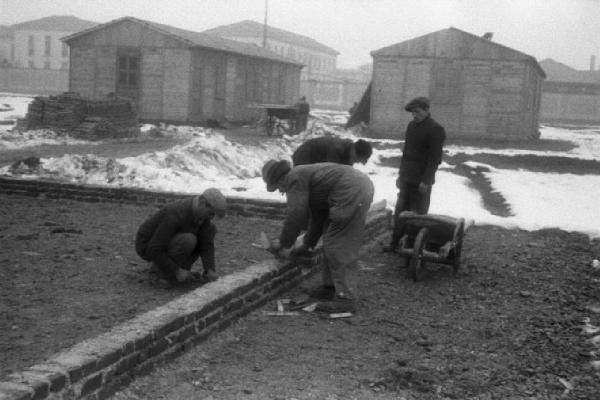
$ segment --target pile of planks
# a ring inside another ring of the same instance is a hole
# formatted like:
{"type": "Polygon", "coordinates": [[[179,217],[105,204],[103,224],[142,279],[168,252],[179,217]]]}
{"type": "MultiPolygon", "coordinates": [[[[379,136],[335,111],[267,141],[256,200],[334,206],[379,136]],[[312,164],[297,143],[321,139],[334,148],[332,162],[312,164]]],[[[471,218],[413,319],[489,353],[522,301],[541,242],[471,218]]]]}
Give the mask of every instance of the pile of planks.
{"type": "Polygon", "coordinates": [[[134,136],[139,132],[137,114],[133,105],[130,100],[113,96],[102,99],[86,99],[73,92],[66,92],[57,96],[41,97],[35,97],[28,107],[28,111],[22,126],[26,129],[48,128],[63,133],[67,133],[79,138],[92,140],[97,139],[134,136]]]}

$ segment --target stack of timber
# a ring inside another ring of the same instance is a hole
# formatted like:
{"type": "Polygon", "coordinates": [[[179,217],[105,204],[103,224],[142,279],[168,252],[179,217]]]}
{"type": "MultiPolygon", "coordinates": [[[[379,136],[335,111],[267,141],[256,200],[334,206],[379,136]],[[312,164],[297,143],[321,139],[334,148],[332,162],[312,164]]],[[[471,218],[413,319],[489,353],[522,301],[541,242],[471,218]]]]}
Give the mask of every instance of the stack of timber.
{"type": "Polygon", "coordinates": [[[28,109],[23,126],[27,129],[49,128],[61,133],[70,134],[83,139],[96,139],[126,137],[136,136],[139,132],[137,114],[131,100],[110,96],[104,99],[86,99],[74,92],[66,92],[58,96],[42,97],[35,97],[28,109]]]}

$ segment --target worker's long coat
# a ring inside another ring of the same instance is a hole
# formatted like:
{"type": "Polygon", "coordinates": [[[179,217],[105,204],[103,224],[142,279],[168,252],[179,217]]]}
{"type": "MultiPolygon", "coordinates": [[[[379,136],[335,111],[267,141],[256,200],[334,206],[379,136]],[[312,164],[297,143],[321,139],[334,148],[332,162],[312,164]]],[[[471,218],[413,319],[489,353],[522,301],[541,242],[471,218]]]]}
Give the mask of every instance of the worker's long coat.
{"type": "Polygon", "coordinates": [[[345,286],[344,270],[358,260],[358,251],[363,240],[365,222],[367,213],[373,198],[374,189],[371,181],[367,175],[350,166],[332,163],[318,163],[294,167],[286,176],[283,185],[287,195],[287,213],[280,239],[281,247],[289,247],[294,243],[300,232],[310,219],[308,231],[303,241],[310,247],[314,245],[322,234],[323,238],[323,248],[327,266],[330,271],[335,284],[345,286]]]}

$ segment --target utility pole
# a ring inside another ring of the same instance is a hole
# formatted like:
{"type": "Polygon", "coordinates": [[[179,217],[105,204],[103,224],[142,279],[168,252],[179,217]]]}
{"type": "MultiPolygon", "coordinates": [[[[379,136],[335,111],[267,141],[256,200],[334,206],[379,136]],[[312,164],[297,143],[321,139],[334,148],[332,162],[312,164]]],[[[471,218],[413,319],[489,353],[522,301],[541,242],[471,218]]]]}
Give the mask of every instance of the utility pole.
{"type": "Polygon", "coordinates": [[[265,8],[264,17],[263,36],[263,47],[267,48],[267,26],[268,6],[268,0],[265,0],[265,8]]]}

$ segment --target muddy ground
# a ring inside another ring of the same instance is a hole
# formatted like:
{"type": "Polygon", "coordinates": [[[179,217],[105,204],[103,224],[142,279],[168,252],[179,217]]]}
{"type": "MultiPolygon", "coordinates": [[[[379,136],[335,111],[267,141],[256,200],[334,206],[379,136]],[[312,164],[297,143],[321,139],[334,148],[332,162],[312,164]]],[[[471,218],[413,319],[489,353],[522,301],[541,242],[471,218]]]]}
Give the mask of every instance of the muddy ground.
{"type": "MultiPolygon", "coordinates": [[[[135,254],[133,243],[136,230],[140,223],[157,208],[150,206],[100,204],[26,197],[0,194],[0,338],[0,377],[43,360],[59,350],[67,348],[84,339],[93,337],[134,316],[163,304],[189,290],[193,290],[193,285],[175,290],[158,289],[150,285],[147,274],[148,265],[135,254]]],[[[221,275],[230,274],[271,255],[250,245],[263,231],[272,236],[277,235],[280,223],[272,220],[228,216],[215,222],[218,232],[216,239],[217,272],[221,275]]],[[[193,270],[202,271],[199,261],[193,270]]]]}
{"type": "MultiPolygon", "coordinates": [[[[600,244],[578,234],[554,230],[531,232],[480,226],[471,228],[464,242],[465,261],[456,277],[446,267],[430,265],[423,282],[415,283],[406,278],[399,256],[381,253],[375,248],[364,254],[352,278],[358,300],[358,313],[350,319],[330,320],[309,314],[286,318],[265,316],[262,311],[274,309],[275,304],[266,305],[172,363],[117,394],[114,399],[421,399],[597,399],[600,392],[600,375],[590,366],[600,358],[589,334],[583,331],[585,317],[594,325],[600,325],[600,271],[591,267],[592,259],[600,259],[600,244]]],[[[146,280],[146,266],[134,253],[132,243],[136,227],[155,208],[55,200],[0,195],[0,376],[38,362],[58,351],[172,299],[187,290],[156,290],[146,280]]],[[[275,235],[281,223],[273,221],[228,217],[218,222],[217,251],[219,273],[227,274],[270,255],[249,245],[261,229],[275,235]]],[[[152,148],[153,144],[118,145],[119,150],[141,152],[152,148]]],[[[51,148],[28,150],[34,154],[67,151],[51,148]]],[[[486,185],[470,173],[486,200],[486,185]]],[[[302,288],[296,288],[285,297],[302,297],[302,288]]],[[[502,200],[487,201],[502,211],[502,200]]],[[[255,140],[241,132],[239,141],[255,140]]],[[[307,288],[318,282],[314,279],[302,285],[307,288]]],[[[0,153],[0,161],[12,157],[0,153]]]]}
{"type": "MultiPolygon", "coordinates": [[[[266,316],[262,312],[276,309],[274,302],[255,312],[169,365],[136,382],[113,398],[118,400],[133,399],[403,399],[599,399],[600,377],[589,363],[599,357],[590,354],[596,350],[582,330],[584,318],[590,318],[592,323],[600,324],[600,316],[586,307],[600,305],[600,272],[589,265],[593,257],[598,257],[600,246],[582,235],[551,230],[533,232],[515,231],[486,226],[471,228],[465,240],[466,261],[455,277],[446,266],[429,265],[424,281],[416,283],[406,278],[398,255],[383,254],[375,249],[366,253],[353,277],[359,312],[350,319],[328,320],[313,314],[287,317],[266,316]]],[[[302,298],[303,292],[299,287],[284,297],[302,298]]],[[[302,285],[307,288],[318,283],[316,278],[302,285]]]]}

